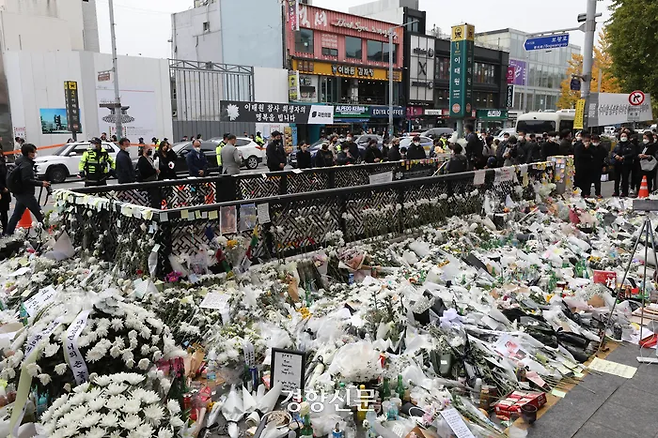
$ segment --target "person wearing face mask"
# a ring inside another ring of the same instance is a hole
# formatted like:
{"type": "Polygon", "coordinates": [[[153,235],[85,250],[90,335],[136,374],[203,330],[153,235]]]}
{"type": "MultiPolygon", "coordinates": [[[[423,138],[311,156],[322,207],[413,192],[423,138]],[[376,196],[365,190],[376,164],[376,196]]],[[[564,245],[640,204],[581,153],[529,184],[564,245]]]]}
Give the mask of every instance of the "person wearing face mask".
{"type": "Polygon", "coordinates": [[[574,151],[573,144],[571,138],[571,130],[566,129],[561,131],[560,135],[559,154],[567,156],[568,155],[573,155],[574,151]]]}
{"type": "Polygon", "coordinates": [[[272,172],[284,170],[287,161],[281,133],[277,131],[273,131],[271,136],[266,151],[267,163],[268,169],[272,172]]]}
{"type": "Polygon", "coordinates": [[[623,131],[620,135],[619,143],[613,151],[612,156],[614,167],[615,179],[613,196],[619,196],[621,191],[621,196],[624,197],[628,196],[630,183],[629,178],[634,165],[635,160],[637,156],[635,148],[629,140],[628,132],[623,131]]]}
{"type": "Polygon", "coordinates": [[[398,161],[402,160],[402,156],[400,150],[400,139],[396,138],[392,140],[390,149],[389,150],[387,155],[388,161],[398,161]]]}
{"type": "Polygon", "coordinates": [[[577,142],[574,149],[575,179],[575,186],[581,189],[581,193],[583,197],[589,197],[591,194],[592,177],[596,163],[596,151],[591,142],[591,138],[590,134],[586,133],[581,136],[581,141],[577,142]]]}
{"type": "Polygon", "coordinates": [[[455,144],[452,149],[451,157],[447,165],[447,173],[455,173],[464,172],[468,170],[468,160],[466,156],[462,154],[463,149],[461,145],[455,144]]]}
{"type": "Polygon", "coordinates": [[[162,180],[177,179],[176,168],[177,154],[171,149],[171,145],[167,142],[163,142],[159,145],[157,156],[158,154],[159,168],[160,172],[158,176],[158,180],[162,180]]]}
{"type": "MultiPolygon", "coordinates": [[[[153,147],[149,146],[140,149],[140,155],[136,167],[137,181],[142,182],[150,182],[157,181],[160,171],[156,165],[153,158],[153,147]]],[[[148,186],[146,190],[149,195],[150,201],[150,207],[156,209],[161,209],[161,199],[160,188],[148,186]]]]}
{"type": "Polygon", "coordinates": [[[189,175],[192,177],[202,177],[207,176],[208,163],[207,159],[205,155],[201,149],[201,142],[198,140],[194,140],[193,145],[193,150],[187,154],[186,159],[186,163],[188,167],[189,175]]]}
{"type": "Polygon", "coordinates": [[[329,149],[329,142],[324,142],[321,149],[317,153],[315,157],[315,167],[330,167],[334,166],[334,157],[333,153],[329,149]]]}
{"type": "Polygon", "coordinates": [[[307,142],[303,142],[300,146],[296,154],[297,163],[298,169],[307,169],[312,167],[312,158],[310,153],[308,150],[308,146],[309,146],[307,142]]]}
{"type": "Polygon", "coordinates": [[[466,152],[466,156],[470,169],[480,169],[484,167],[483,156],[484,142],[475,134],[473,125],[467,124],[465,127],[466,152]]]}
{"type": "Polygon", "coordinates": [[[115,166],[115,162],[106,150],[102,146],[102,141],[98,138],[93,138],[90,142],[90,148],[85,151],[79,164],[79,176],[85,179],[85,187],[92,186],[102,186],[107,184],[107,178],[114,173],[115,166]]]}
{"type": "Polygon", "coordinates": [[[377,140],[371,139],[368,144],[368,146],[366,149],[364,160],[367,163],[378,163],[382,161],[383,156],[377,145],[377,140]]]}
{"type": "Polygon", "coordinates": [[[360,159],[360,155],[358,147],[354,140],[353,136],[350,134],[348,134],[346,139],[341,148],[345,153],[345,164],[357,164],[360,159]]]}
{"type": "Polygon", "coordinates": [[[650,131],[646,131],[643,135],[642,143],[639,148],[640,152],[638,156],[641,168],[641,175],[647,177],[647,181],[649,193],[653,192],[656,173],[656,166],[658,162],[656,159],[656,154],[658,151],[658,145],[653,142],[653,136],[650,131]]]}
{"type": "Polygon", "coordinates": [[[412,138],[412,143],[409,148],[407,152],[407,159],[410,160],[422,159],[426,159],[427,157],[426,153],[424,149],[421,145],[419,135],[412,138]]]}
{"type": "Polygon", "coordinates": [[[541,152],[542,160],[546,161],[549,157],[556,156],[560,154],[559,147],[559,143],[558,145],[556,138],[558,133],[553,132],[549,132],[545,142],[541,146],[541,152]]]}
{"type": "Polygon", "coordinates": [[[120,151],[117,153],[116,160],[116,169],[117,179],[119,184],[134,183],[136,178],[132,160],[127,149],[130,147],[130,141],[126,138],[122,138],[119,142],[120,151]]]}
{"type": "Polygon", "coordinates": [[[600,135],[593,134],[591,138],[595,159],[592,174],[592,179],[594,184],[596,197],[600,199],[602,198],[601,189],[601,179],[609,152],[605,145],[601,143],[600,135]]]}

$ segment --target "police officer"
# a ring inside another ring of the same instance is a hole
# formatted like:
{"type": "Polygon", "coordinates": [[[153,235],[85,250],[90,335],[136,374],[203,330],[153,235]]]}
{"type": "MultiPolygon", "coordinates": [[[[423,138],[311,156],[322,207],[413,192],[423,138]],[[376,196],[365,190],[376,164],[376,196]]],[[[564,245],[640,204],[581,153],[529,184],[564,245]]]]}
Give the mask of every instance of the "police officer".
{"type": "Polygon", "coordinates": [[[257,132],[255,137],[254,140],[257,145],[261,147],[262,147],[265,145],[265,141],[261,135],[261,132],[257,132]]]}
{"type": "Polygon", "coordinates": [[[223,173],[223,165],[221,155],[222,148],[227,145],[227,140],[230,134],[226,132],[223,136],[223,140],[219,143],[216,149],[216,159],[219,170],[219,174],[222,175],[223,173]]]}
{"type": "Polygon", "coordinates": [[[83,155],[79,165],[80,177],[85,179],[85,186],[97,186],[106,185],[106,181],[109,175],[114,173],[115,165],[114,161],[107,151],[102,148],[102,141],[98,138],[94,138],[90,141],[91,146],[83,155]]]}

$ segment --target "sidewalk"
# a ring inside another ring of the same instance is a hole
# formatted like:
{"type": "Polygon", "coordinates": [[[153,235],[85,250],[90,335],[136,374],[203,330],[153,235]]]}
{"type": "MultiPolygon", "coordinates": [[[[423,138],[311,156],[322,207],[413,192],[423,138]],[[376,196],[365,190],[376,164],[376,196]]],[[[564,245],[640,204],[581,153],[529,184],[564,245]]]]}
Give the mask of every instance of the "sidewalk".
{"type": "MultiPolygon", "coordinates": [[[[635,375],[631,380],[608,374],[588,374],[579,385],[567,393],[566,397],[555,405],[532,426],[528,430],[528,438],[649,438],[658,437],[658,432],[655,421],[655,413],[658,406],[658,364],[639,364],[636,359],[640,352],[637,345],[623,343],[605,359],[638,368],[635,375]]],[[[655,357],[656,350],[643,350],[642,355],[655,357]]]]}

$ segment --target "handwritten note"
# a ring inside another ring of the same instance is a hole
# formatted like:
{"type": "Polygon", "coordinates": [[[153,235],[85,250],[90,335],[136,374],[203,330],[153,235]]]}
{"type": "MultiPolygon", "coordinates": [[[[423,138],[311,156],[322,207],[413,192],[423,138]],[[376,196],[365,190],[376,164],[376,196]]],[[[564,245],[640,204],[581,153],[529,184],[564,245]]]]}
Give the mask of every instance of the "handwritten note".
{"type": "Polygon", "coordinates": [[[386,172],[382,173],[374,174],[369,175],[369,178],[370,184],[380,184],[389,183],[392,181],[393,177],[393,172],[386,172]]]}
{"type": "Polygon", "coordinates": [[[31,298],[24,302],[24,306],[25,310],[28,314],[31,317],[35,316],[39,311],[51,302],[57,293],[57,292],[52,286],[48,286],[40,291],[31,298]]]}
{"type": "Polygon", "coordinates": [[[260,224],[264,224],[272,222],[271,221],[269,213],[269,203],[265,203],[263,204],[258,204],[257,206],[257,210],[258,220],[260,224]]]}
{"type": "Polygon", "coordinates": [[[474,172],[474,176],[473,185],[475,185],[475,186],[484,184],[485,180],[486,172],[485,170],[479,170],[474,172]]]}
{"type": "Polygon", "coordinates": [[[303,389],[304,376],[303,371],[303,354],[298,352],[272,349],[272,372],[273,374],[272,387],[277,383],[282,383],[282,392],[287,393],[303,389]]]}
{"type": "Polygon", "coordinates": [[[209,292],[205,297],[198,307],[209,309],[222,310],[228,303],[228,299],[229,299],[227,295],[213,292],[209,292]]]}
{"type": "Polygon", "coordinates": [[[593,370],[610,374],[619,376],[625,378],[630,379],[636,374],[637,368],[606,360],[595,358],[589,366],[590,369],[593,370]]]}
{"type": "Polygon", "coordinates": [[[512,167],[505,167],[496,169],[495,170],[495,178],[494,183],[496,183],[512,181],[515,175],[515,169],[512,167]]]}
{"type": "Polygon", "coordinates": [[[475,438],[471,431],[468,428],[463,419],[457,410],[453,408],[450,408],[445,410],[441,411],[441,414],[452,430],[458,438],[475,438]]]}

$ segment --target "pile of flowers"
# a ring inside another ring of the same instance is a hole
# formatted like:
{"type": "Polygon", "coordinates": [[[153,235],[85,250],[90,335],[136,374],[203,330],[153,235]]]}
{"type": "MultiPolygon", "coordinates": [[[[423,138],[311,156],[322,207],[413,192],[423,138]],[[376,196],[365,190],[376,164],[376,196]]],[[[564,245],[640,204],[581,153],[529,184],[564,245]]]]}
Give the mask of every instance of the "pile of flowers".
{"type": "Polygon", "coordinates": [[[42,416],[38,432],[42,435],[51,438],[70,437],[74,436],[96,438],[110,437],[161,438],[172,438],[181,434],[185,425],[181,414],[181,407],[175,399],[164,404],[159,394],[150,388],[148,379],[144,375],[132,373],[117,373],[108,375],[95,375],[91,377],[90,382],[77,386],[72,393],[63,395],[55,400],[47,411],[42,416]]]}

